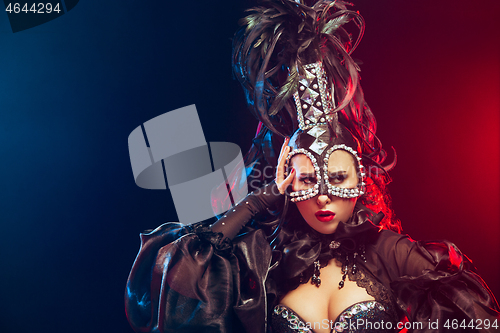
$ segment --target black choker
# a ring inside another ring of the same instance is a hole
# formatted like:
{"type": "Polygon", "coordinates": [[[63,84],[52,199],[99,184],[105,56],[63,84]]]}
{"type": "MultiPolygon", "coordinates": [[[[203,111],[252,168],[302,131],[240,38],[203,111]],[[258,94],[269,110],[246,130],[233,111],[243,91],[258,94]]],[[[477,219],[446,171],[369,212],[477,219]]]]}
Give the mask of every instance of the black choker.
{"type": "MultiPolygon", "coordinates": [[[[339,289],[343,289],[348,272],[348,268],[350,268],[353,275],[359,271],[356,264],[357,258],[359,255],[363,261],[366,262],[365,251],[365,245],[363,244],[358,247],[357,251],[353,252],[344,251],[340,250],[342,244],[337,241],[332,241],[329,245],[331,256],[342,263],[341,273],[342,271],[342,278],[339,284],[339,289]]],[[[317,287],[321,286],[320,269],[326,266],[328,264],[321,265],[320,260],[316,260],[313,265],[314,265],[314,270],[313,275],[311,279],[311,283],[317,287]]]]}

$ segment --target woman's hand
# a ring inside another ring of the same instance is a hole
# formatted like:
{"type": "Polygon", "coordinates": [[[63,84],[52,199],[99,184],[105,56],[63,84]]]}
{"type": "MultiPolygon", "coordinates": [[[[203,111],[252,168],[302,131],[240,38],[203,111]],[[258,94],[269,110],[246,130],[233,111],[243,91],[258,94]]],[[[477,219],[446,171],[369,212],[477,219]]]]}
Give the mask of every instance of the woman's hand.
{"type": "Polygon", "coordinates": [[[284,141],[280,153],[276,170],[276,182],[278,190],[281,194],[285,194],[286,189],[292,182],[295,175],[295,170],[292,168],[289,175],[285,179],[285,163],[291,148],[288,145],[290,139],[287,137],[284,141]]]}

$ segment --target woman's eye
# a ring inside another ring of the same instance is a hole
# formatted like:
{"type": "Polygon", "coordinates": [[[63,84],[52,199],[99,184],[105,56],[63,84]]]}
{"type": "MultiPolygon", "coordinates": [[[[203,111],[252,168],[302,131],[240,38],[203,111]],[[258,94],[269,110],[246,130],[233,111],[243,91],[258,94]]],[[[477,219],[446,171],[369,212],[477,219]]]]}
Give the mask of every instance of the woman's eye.
{"type": "Polygon", "coordinates": [[[312,177],[303,177],[305,178],[300,178],[299,181],[305,184],[307,184],[307,185],[316,183],[316,179],[312,177]]]}
{"type": "Polygon", "coordinates": [[[331,176],[330,179],[330,183],[339,184],[343,182],[347,177],[347,175],[345,174],[336,174],[338,175],[331,176]]]}

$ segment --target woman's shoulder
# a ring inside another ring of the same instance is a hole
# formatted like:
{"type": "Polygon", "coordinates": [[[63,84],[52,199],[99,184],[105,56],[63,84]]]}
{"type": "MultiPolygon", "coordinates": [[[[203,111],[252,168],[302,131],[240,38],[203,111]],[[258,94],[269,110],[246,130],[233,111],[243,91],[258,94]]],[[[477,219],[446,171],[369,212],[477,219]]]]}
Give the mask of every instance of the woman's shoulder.
{"type": "Polygon", "coordinates": [[[381,230],[373,243],[373,249],[383,261],[391,262],[398,267],[401,274],[414,276],[419,275],[426,269],[433,270],[440,270],[450,272],[456,272],[461,269],[475,270],[470,261],[459,249],[455,244],[447,240],[416,241],[406,234],[400,234],[390,230],[381,230]]]}
{"type": "Polygon", "coordinates": [[[385,229],[381,229],[378,233],[374,239],[373,246],[377,252],[388,252],[402,254],[408,254],[414,249],[418,242],[412,239],[409,235],[405,234],[401,234],[391,230],[385,229]]]}

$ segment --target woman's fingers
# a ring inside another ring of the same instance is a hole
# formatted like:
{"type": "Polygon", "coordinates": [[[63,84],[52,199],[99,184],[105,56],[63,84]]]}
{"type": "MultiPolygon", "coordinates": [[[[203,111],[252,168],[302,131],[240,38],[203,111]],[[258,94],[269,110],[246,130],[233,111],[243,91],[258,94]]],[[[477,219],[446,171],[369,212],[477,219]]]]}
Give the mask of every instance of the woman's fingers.
{"type": "Polygon", "coordinates": [[[293,179],[294,175],[294,169],[290,173],[286,178],[284,177],[285,173],[285,166],[287,158],[291,148],[288,145],[290,139],[287,137],[285,139],[281,149],[278,161],[276,172],[276,182],[279,190],[281,194],[284,194],[286,189],[291,183],[293,179]]]}
{"type": "Polygon", "coordinates": [[[296,169],[292,168],[288,176],[280,181],[276,180],[277,185],[278,189],[281,194],[285,194],[287,188],[292,182],[295,176],[295,170],[296,169]]]}
{"type": "Polygon", "coordinates": [[[286,178],[283,183],[284,183],[285,187],[288,187],[292,182],[295,175],[295,170],[296,169],[292,168],[289,175],[286,178]]]}
{"type": "Polygon", "coordinates": [[[283,155],[285,148],[289,146],[288,145],[290,138],[288,137],[287,136],[284,140],[284,142],[281,148],[280,155],[279,154],[279,159],[281,159],[283,155]]]}
{"type": "Polygon", "coordinates": [[[278,160],[278,164],[276,170],[276,181],[279,185],[284,179],[285,165],[288,154],[290,150],[290,147],[288,146],[289,140],[288,136],[287,139],[286,137],[282,146],[278,160]]]}
{"type": "Polygon", "coordinates": [[[292,182],[295,176],[295,170],[296,169],[292,168],[288,176],[282,181],[278,187],[279,190],[281,194],[285,194],[286,190],[288,187],[292,182]]]}

